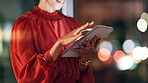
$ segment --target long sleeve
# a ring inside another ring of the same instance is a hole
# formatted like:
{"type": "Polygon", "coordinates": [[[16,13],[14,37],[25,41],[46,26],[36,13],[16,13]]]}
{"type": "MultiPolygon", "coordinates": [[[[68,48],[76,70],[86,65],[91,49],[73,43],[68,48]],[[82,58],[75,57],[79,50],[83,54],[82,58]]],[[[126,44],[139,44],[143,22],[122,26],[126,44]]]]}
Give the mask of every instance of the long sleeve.
{"type": "Polygon", "coordinates": [[[11,36],[10,47],[10,57],[15,76],[18,82],[19,83],[42,83],[40,82],[46,83],[46,79],[52,81],[53,78],[54,80],[54,77],[50,74],[53,72],[55,63],[53,64],[49,63],[53,61],[51,56],[50,55],[48,51],[43,54],[39,54],[36,50],[34,43],[31,27],[33,27],[33,26],[30,22],[30,21],[24,18],[20,18],[14,25],[11,36]],[[46,58],[47,57],[48,62],[47,62],[43,59],[45,55],[46,58]],[[52,76],[52,79],[50,80],[50,79],[51,77],[52,76]]]}

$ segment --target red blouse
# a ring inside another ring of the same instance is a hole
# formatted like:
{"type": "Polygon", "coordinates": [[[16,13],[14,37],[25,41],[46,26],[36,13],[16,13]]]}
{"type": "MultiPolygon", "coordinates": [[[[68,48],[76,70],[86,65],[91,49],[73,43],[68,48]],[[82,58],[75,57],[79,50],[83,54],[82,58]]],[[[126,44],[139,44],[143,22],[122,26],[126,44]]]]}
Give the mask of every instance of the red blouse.
{"type": "MultiPolygon", "coordinates": [[[[18,83],[94,83],[94,77],[91,69],[89,68],[86,74],[82,74],[80,71],[78,64],[78,58],[74,57],[70,57],[70,58],[66,57],[64,58],[59,55],[59,56],[55,62],[53,62],[53,60],[49,53],[50,48],[52,47],[57,40],[57,39],[66,34],[72,30],[78,27],[79,25],[75,19],[68,17],[65,16],[61,13],[57,11],[53,13],[49,13],[38,8],[39,7],[34,7],[34,9],[33,10],[28,12],[22,16],[16,21],[12,30],[10,45],[10,57],[13,70],[18,83]]],[[[63,47],[61,51],[61,54],[66,48],[70,46],[68,45],[64,47],[63,47]]]]}

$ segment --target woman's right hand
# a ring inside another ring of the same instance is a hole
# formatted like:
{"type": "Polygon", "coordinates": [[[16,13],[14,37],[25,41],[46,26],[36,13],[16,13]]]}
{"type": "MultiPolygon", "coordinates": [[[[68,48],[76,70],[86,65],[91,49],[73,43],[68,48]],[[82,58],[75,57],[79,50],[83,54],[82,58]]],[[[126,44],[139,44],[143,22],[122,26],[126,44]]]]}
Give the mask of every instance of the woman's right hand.
{"type": "Polygon", "coordinates": [[[90,26],[94,24],[94,22],[90,22],[92,23],[88,23],[84,25],[83,25],[80,27],[76,29],[75,29],[67,34],[63,36],[60,38],[59,39],[52,47],[50,50],[50,54],[55,62],[55,60],[56,60],[59,54],[62,47],[63,46],[67,45],[71,43],[75,40],[82,35],[81,31],[90,26]]]}
{"type": "Polygon", "coordinates": [[[95,23],[93,22],[89,23],[85,23],[87,24],[83,25],[80,27],[76,29],[75,29],[67,34],[61,37],[58,41],[60,44],[60,45],[64,46],[69,44],[73,42],[75,40],[81,36],[82,36],[82,32],[81,31],[88,27],[93,25],[95,23]]]}

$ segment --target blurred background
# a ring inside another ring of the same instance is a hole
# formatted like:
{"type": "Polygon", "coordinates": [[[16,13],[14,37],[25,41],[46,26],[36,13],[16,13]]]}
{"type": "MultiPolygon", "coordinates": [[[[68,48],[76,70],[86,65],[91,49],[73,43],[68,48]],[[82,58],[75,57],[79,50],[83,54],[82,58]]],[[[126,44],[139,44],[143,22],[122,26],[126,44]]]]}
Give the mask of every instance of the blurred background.
{"type": "MultiPolygon", "coordinates": [[[[92,68],[94,72],[95,78],[95,83],[148,83],[148,47],[148,33],[147,29],[148,25],[148,0],[68,0],[68,1],[65,5],[61,11],[62,12],[66,15],[76,18],[76,20],[78,20],[81,25],[87,22],[95,21],[95,25],[100,24],[111,26],[115,29],[114,30],[108,38],[103,40],[94,53],[94,55],[92,61],[90,65],[92,68]]],[[[34,5],[35,5],[33,0],[0,0],[0,83],[16,83],[16,81],[12,70],[10,61],[9,56],[9,42],[10,38],[11,30],[16,19],[17,19],[26,12],[33,9],[34,5]]]]}

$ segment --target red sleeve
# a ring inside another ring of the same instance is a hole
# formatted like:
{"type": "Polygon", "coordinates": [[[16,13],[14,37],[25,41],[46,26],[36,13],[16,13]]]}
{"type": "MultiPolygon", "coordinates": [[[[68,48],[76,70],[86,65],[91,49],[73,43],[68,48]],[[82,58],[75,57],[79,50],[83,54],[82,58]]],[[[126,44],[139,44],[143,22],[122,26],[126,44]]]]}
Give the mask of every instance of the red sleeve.
{"type": "Polygon", "coordinates": [[[94,77],[92,69],[91,70],[90,66],[85,74],[81,74],[80,77],[79,83],[94,83],[94,77]]]}
{"type": "Polygon", "coordinates": [[[32,25],[29,19],[28,21],[27,18],[23,18],[23,17],[19,19],[16,21],[12,30],[10,44],[10,57],[13,70],[16,78],[18,82],[19,83],[47,83],[48,80],[48,83],[51,83],[54,78],[53,73],[52,73],[56,64],[57,63],[52,64],[53,60],[48,51],[43,54],[38,54],[35,48],[33,40],[31,27],[33,27],[33,23],[32,25]],[[45,59],[46,57],[46,61],[45,59]]]}

